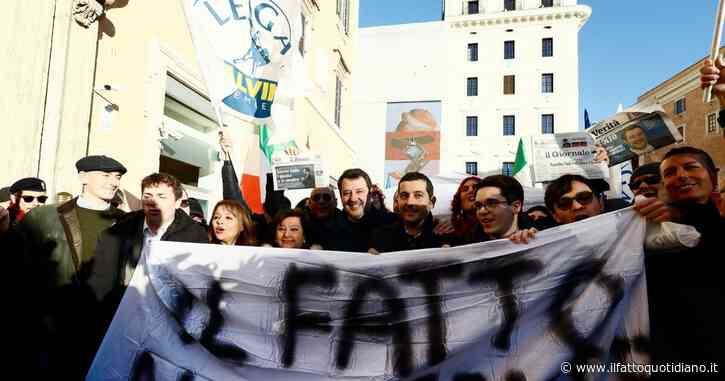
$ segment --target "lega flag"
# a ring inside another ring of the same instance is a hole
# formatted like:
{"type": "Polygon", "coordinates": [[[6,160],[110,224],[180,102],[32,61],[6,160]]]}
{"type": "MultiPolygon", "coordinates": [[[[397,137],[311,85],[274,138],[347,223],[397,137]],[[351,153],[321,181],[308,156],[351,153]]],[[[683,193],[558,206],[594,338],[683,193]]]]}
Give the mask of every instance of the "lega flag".
{"type": "MultiPolygon", "coordinates": [[[[226,114],[231,114],[267,129],[267,142],[282,143],[293,141],[293,126],[288,123],[278,123],[272,105],[295,95],[293,89],[299,88],[301,70],[295,69],[301,62],[298,48],[301,34],[300,0],[247,0],[241,1],[219,0],[180,0],[183,5],[186,17],[212,104],[217,111],[219,119],[226,114]]],[[[261,139],[246,156],[241,185],[250,206],[256,212],[261,212],[261,194],[259,179],[262,174],[263,147],[255,148],[263,144],[261,139]]]]}
{"type": "Polygon", "coordinates": [[[153,242],[149,251],[144,254],[87,376],[88,380],[409,380],[617,380],[620,375],[606,366],[630,363],[646,364],[649,329],[643,260],[644,220],[629,208],[542,232],[528,245],[516,245],[506,240],[450,248],[391,253],[375,256],[367,254],[167,242],[153,242]],[[587,365],[605,368],[580,368],[587,365]]]}

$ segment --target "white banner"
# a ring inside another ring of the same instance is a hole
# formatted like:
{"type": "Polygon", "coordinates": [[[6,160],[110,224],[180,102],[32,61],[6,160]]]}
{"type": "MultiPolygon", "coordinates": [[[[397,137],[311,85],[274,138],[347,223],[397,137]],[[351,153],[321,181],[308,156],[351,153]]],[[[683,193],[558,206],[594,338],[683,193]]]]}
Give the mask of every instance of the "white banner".
{"type": "MultiPolygon", "coordinates": [[[[643,254],[644,220],[629,209],[541,232],[531,245],[516,245],[504,240],[453,248],[392,253],[378,255],[249,247],[155,242],[138,267],[88,375],[87,380],[362,380],[568,380],[577,371],[576,364],[646,363],[646,354],[638,352],[649,336],[643,254]]],[[[601,372],[586,379],[616,379],[616,373],[601,372]]]]}

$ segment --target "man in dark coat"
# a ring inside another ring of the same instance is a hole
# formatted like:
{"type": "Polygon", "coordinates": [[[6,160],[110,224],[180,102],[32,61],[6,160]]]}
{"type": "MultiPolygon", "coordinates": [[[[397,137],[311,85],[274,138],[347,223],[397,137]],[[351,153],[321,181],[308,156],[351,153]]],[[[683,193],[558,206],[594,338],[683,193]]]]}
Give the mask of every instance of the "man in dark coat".
{"type": "Polygon", "coordinates": [[[79,196],[59,205],[45,205],[32,209],[16,227],[16,231],[23,241],[26,267],[25,284],[31,287],[26,297],[30,301],[28,323],[35,326],[28,331],[31,336],[26,340],[36,343],[30,355],[34,362],[31,368],[38,378],[78,379],[84,376],[97,348],[96,316],[94,312],[95,299],[85,284],[92,264],[99,233],[113,224],[125,214],[110,204],[119,186],[121,177],[127,169],[116,160],[105,156],[89,156],[79,160],[76,165],[83,190],[79,196]]]}
{"type": "Polygon", "coordinates": [[[398,220],[391,224],[380,227],[374,230],[371,236],[369,252],[375,254],[379,253],[441,247],[450,245],[451,236],[447,235],[438,235],[434,233],[435,224],[431,211],[435,204],[436,199],[434,195],[433,184],[427,176],[419,172],[409,172],[402,177],[398,184],[398,188],[395,196],[398,209],[398,220]]]}
{"type": "Polygon", "coordinates": [[[331,250],[355,252],[368,252],[370,240],[372,231],[378,227],[392,223],[397,220],[397,215],[388,211],[375,209],[371,206],[369,197],[372,185],[369,175],[360,168],[345,170],[338,180],[338,187],[343,207],[343,213],[336,213],[334,217],[328,219],[321,227],[319,233],[319,243],[324,250],[331,250]]]}
{"type": "MultiPolygon", "coordinates": [[[[673,221],[693,226],[702,235],[698,247],[675,253],[646,253],[645,259],[650,316],[650,329],[652,361],[660,364],[675,363],[703,364],[709,367],[711,362],[721,361],[725,356],[723,349],[724,336],[722,298],[725,293],[725,288],[722,279],[723,260],[722,251],[722,235],[725,230],[725,220],[720,215],[711,198],[717,188],[717,168],[709,155],[702,150],[690,147],[678,147],[669,151],[659,165],[664,190],[669,200],[668,204],[655,198],[637,199],[634,208],[651,221],[673,221]]],[[[660,379],[682,379],[693,380],[707,376],[702,374],[655,374],[660,379]]]]}
{"type": "Polygon", "coordinates": [[[204,228],[179,208],[183,191],[182,186],[178,179],[170,175],[156,173],[143,178],[141,186],[142,190],[143,210],[129,213],[119,222],[102,233],[96,250],[96,257],[91,277],[88,282],[96,296],[104,305],[106,319],[110,319],[131,279],[135,269],[141,258],[142,251],[154,241],[172,241],[198,243],[208,243],[208,235],[204,228]]]}

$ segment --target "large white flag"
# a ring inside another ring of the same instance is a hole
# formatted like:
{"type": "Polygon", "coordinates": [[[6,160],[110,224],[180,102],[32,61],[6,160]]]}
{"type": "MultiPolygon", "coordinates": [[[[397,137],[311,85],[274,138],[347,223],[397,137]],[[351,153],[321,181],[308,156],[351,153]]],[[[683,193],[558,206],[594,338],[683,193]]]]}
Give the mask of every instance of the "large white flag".
{"type": "Polygon", "coordinates": [[[234,246],[155,242],[137,269],[89,373],[87,380],[346,380],[550,380],[589,379],[604,380],[617,378],[611,364],[646,363],[644,349],[649,335],[643,256],[644,220],[629,209],[544,231],[530,245],[516,245],[504,240],[447,249],[434,249],[376,255],[234,246]],[[586,364],[594,366],[586,370],[576,367],[586,364]]]}
{"type": "Polygon", "coordinates": [[[255,212],[261,213],[261,201],[260,178],[262,170],[262,160],[272,155],[274,147],[286,148],[294,143],[294,126],[285,119],[285,123],[278,123],[273,106],[277,100],[280,116],[291,114],[290,105],[301,81],[299,68],[301,61],[299,46],[301,31],[300,0],[180,0],[183,6],[200,65],[212,103],[220,118],[224,119],[223,115],[230,114],[253,122],[262,133],[257,133],[255,145],[259,145],[259,149],[249,150],[241,179],[246,200],[255,212]]]}

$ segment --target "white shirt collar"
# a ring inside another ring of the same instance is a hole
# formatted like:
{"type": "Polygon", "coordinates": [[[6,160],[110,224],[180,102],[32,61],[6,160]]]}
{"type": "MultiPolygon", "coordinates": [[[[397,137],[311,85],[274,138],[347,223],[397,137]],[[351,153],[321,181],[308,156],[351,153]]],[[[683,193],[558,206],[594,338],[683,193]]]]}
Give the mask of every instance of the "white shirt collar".
{"type": "Polygon", "coordinates": [[[81,194],[77,199],[76,204],[80,207],[87,209],[99,211],[108,210],[110,207],[110,202],[102,202],[102,203],[89,200],[81,194]]]}
{"type": "Polygon", "coordinates": [[[144,220],[143,233],[145,237],[151,237],[160,240],[174,220],[175,219],[173,219],[167,223],[163,224],[157,229],[156,233],[153,233],[149,227],[149,226],[144,218],[144,220]]]}

